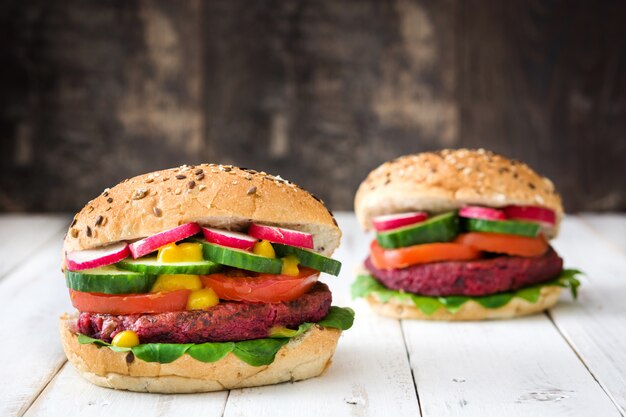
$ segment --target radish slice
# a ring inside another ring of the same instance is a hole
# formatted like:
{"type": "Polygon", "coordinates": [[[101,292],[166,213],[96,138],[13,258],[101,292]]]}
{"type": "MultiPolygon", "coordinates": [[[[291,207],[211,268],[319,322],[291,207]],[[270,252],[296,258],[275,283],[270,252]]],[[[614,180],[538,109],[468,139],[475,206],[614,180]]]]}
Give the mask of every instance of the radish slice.
{"type": "Polygon", "coordinates": [[[534,206],[508,206],[503,209],[509,219],[513,219],[526,220],[539,223],[550,228],[556,224],[556,216],[554,211],[545,208],[534,206]]]}
{"type": "Polygon", "coordinates": [[[272,242],[285,244],[291,246],[295,246],[310,249],[314,248],[312,235],[308,233],[299,231],[276,227],[261,225],[252,223],[248,231],[249,235],[258,239],[267,240],[272,242]]]}
{"type": "Polygon", "coordinates": [[[199,225],[195,223],[188,223],[183,225],[164,231],[135,242],[129,245],[130,252],[135,259],[150,253],[167,244],[176,242],[199,233],[201,229],[199,225]]]}
{"type": "Polygon", "coordinates": [[[246,250],[251,250],[258,239],[250,236],[243,233],[227,231],[213,228],[209,228],[203,227],[202,229],[205,239],[209,242],[228,247],[246,250]]]}
{"type": "Polygon", "coordinates": [[[119,243],[100,248],[95,249],[70,252],[66,254],[66,266],[69,271],[77,271],[105,266],[116,263],[126,258],[130,255],[129,246],[126,242],[119,243]]]}
{"type": "Polygon", "coordinates": [[[459,209],[459,216],[461,217],[478,219],[491,220],[506,220],[507,218],[504,212],[500,210],[492,208],[476,206],[467,206],[459,209]]]}
{"type": "Polygon", "coordinates": [[[385,231],[425,221],[428,217],[428,214],[424,212],[409,212],[405,213],[383,215],[372,218],[373,227],[378,231],[385,231]]]}

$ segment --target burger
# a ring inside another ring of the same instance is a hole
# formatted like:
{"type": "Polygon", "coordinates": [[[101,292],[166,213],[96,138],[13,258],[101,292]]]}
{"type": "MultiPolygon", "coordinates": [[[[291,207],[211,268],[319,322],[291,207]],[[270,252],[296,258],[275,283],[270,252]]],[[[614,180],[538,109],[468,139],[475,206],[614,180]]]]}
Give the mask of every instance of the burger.
{"type": "Polygon", "coordinates": [[[488,151],[459,149],[403,156],[385,163],[373,170],[361,184],[355,198],[355,209],[359,222],[365,230],[374,230],[377,236],[370,244],[370,252],[352,287],[353,297],[364,297],[376,312],[390,317],[435,320],[474,320],[508,318],[536,313],[549,308],[557,302],[562,288],[570,288],[574,298],[580,282],[576,279],[577,270],[563,270],[563,261],[548,242],[557,235],[563,214],[561,200],[552,182],[538,174],[525,164],[488,151]]]}
{"type": "Polygon", "coordinates": [[[351,327],[354,314],[350,309],[331,306],[332,297],[328,287],[318,280],[321,272],[337,276],[342,264],[329,257],[339,244],[341,233],[332,214],[319,199],[291,182],[261,172],[224,165],[204,164],[157,171],[125,180],[92,200],[74,217],[64,242],[63,268],[71,302],[79,313],[61,316],[60,329],[63,347],[68,359],[83,377],[99,386],[136,391],[166,393],[202,392],[263,385],[305,379],[320,375],[329,364],[342,331],[351,327]]]}

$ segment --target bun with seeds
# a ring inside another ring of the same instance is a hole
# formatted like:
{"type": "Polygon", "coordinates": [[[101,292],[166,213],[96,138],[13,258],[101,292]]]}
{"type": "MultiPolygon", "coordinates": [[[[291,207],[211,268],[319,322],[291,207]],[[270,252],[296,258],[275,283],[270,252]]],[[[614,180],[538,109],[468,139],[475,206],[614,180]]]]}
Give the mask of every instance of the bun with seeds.
{"type": "Polygon", "coordinates": [[[327,286],[318,281],[321,272],[338,275],[341,263],[329,257],[339,244],[341,233],[331,213],[320,200],[296,185],[277,176],[232,166],[204,164],[157,171],[125,180],[92,200],[74,217],[64,242],[63,267],[73,306],[78,310],[77,314],[61,316],[60,330],[67,358],[87,380],[104,387],[137,391],[169,393],[198,392],[262,385],[305,379],[320,375],[329,364],[341,332],[351,327],[353,319],[352,309],[331,306],[332,296],[327,286]],[[266,236],[262,241],[247,234],[251,225],[266,236]]]}
{"type": "Polygon", "coordinates": [[[525,164],[482,149],[446,149],[440,151],[401,156],[374,169],[360,185],[355,198],[355,213],[364,230],[375,230],[376,236],[370,247],[370,253],[353,287],[353,295],[365,297],[378,313],[394,317],[436,320],[476,320],[513,317],[542,311],[556,304],[561,287],[570,287],[574,295],[579,284],[574,270],[563,270],[563,261],[547,242],[557,235],[563,214],[561,199],[552,182],[525,164]]]}

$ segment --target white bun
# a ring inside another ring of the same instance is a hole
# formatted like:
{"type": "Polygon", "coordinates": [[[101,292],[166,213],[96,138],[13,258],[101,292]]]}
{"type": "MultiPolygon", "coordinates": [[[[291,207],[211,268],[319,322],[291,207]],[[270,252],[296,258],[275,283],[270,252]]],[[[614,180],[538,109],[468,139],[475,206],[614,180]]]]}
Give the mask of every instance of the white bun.
{"type": "Polygon", "coordinates": [[[539,175],[527,165],[481,149],[477,150],[459,149],[457,150],[446,150],[403,156],[385,163],[373,170],[361,184],[355,198],[355,212],[364,229],[371,229],[371,218],[378,215],[421,210],[437,213],[456,209],[466,205],[480,205],[492,207],[503,207],[509,205],[530,205],[544,207],[555,211],[557,218],[557,226],[544,232],[548,238],[555,237],[558,232],[558,225],[563,215],[561,200],[550,180],[539,175]]]}
{"type": "Polygon", "coordinates": [[[386,303],[382,303],[375,295],[370,294],[366,299],[374,311],[381,315],[401,319],[413,319],[443,321],[474,321],[490,319],[505,319],[533,314],[546,310],[553,306],[558,300],[562,289],[557,286],[546,286],[541,289],[539,299],[534,304],[520,298],[514,298],[504,306],[493,309],[486,308],[471,300],[465,303],[454,314],[442,307],[430,315],[423,314],[415,305],[410,302],[403,303],[393,299],[386,303]]]}
{"type": "Polygon", "coordinates": [[[166,364],[146,362],[134,357],[127,352],[115,352],[108,348],[98,348],[92,344],[79,344],[76,335],[72,330],[73,321],[67,316],[62,316],[60,322],[60,329],[63,347],[69,360],[80,374],[90,382],[103,387],[141,392],[166,393],[184,393],[205,392],[257,386],[308,379],[320,375],[329,365],[341,333],[338,329],[313,327],[301,336],[293,339],[279,350],[273,363],[269,365],[256,367],[249,365],[230,353],[219,361],[211,363],[200,362],[185,354],[173,362],[166,364]]]}
{"type": "Polygon", "coordinates": [[[292,183],[265,173],[230,166],[204,164],[195,166],[184,166],[141,175],[124,181],[91,200],[75,217],[64,241],[64,252],[94,248],[119,241],[133,241],[190,222],[196,222],[201,225],[236,230],[244,228],[253,222],[279,226],[312,233],[316,251],[329,256],[339,245],[341,233],[331,213],[318,198],[292,183]]]}

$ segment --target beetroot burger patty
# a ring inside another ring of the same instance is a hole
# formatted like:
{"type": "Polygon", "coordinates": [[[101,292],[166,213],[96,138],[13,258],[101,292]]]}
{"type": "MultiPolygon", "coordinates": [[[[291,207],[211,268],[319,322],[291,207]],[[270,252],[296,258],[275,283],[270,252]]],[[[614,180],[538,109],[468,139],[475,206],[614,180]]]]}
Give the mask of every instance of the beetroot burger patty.
{"type": "Polygon", "coordinates": [[[316,322],[327,316],[331,303],[331,293],[326,285],[318,282],[308,293],[293,301],[273,303],[252,303],[225,301],[207,310],[181,311],[156,314],[116,315],[89,313],[84,312],[80,314],[77,325],[80,333],[110,342],[115,335],[124,330],[132,330],[136,332],[142,343],[193,343],[239,341],[267,337],[269,329],[275,326],[295,327],[305,322],[316,322]]]}
{"type": "Polygon", "coordinates": [[[450,261],[416,265],[401,269],[388,270],[375,268],[369,256],[365,263],[366,268],[370,271],[373,276],[390,289],[401,290],[427,296],[447,296],[454,295],[479,296],[514,290],[547,281],[557,276],[562,269],[563,261],[551,247],[544,255],[537,257],[500,256],[495,258],[472,261],[450,261]]]}

